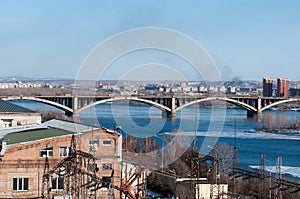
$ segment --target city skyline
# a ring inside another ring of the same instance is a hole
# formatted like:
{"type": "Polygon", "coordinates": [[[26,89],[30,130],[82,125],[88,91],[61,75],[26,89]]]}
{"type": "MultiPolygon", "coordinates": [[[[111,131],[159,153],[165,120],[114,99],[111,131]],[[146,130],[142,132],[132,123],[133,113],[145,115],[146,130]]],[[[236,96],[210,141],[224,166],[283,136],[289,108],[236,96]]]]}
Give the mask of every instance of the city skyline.
{"type": "MultiPolygon", "coordinates": [[[[69,78],[74,79],[83,61],[95,46],[114,34],[130,29],[146,27],[158,27],[170,29],[186,34],[200,44],[207,52],[215,62],[224,80],[260,80],[265,76],[275,79],[279,77],[285,77],[292,81],[300,80],[299,67],[300,26],[299,1],[282,2],[276,1],[253,1],[249,2],[227,1],[204,2],[192,1],[188,3],[176,1],[136,1],[130,0],[124,4],[120,1],[91,1],[87,3],[83,1],[28,1],[24,2],[18,1],[2,1],[0,8],[0,33],[1,37],[0,58],[1,76],[14,76],[56,78],[69,78]]],[[[172,56],[151,52],[144,61],[135,60],[139,54],[122,58],[115,64],[115,68],[107,72],[105,79],[119,79],[118,68],[125,67],[125,71],[145,61],[147,65],[152,61],[169,67],[186,68],[185,64],[172,56]]],[[[151,70],[145,75],[141,69],[126,75],[131,78],[138,77],[142,79],[156,78],[163,79],[169,74],[165,69],[163,75],[157,75],[158,68],[154,66],[151,74],[151,70]]],[[[196,80],[200,78],[190,73],[186,75],[191,80],[196,80]]],[[[179,75],[175,74],[176,80],[180,79],[180,70],[179,75]]]]}

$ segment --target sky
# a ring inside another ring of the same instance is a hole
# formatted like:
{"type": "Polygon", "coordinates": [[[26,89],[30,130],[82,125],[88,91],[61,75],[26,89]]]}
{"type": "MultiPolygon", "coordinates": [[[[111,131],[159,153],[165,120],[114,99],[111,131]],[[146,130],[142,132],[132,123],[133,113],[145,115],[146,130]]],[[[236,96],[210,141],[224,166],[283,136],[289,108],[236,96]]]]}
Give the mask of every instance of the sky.
{"type": "MultiPolygon", "coordinates": [[[[204,1],[198,0],[181,1],[176,0],[67,0],[0,0],[0,77],[7,76],[16,76],[44,78],[76,78],[84,61],[99,44],[114,35],[131,29],[147,27],[156,27],[174,30],[190,37],[203,47],[214,62],[224,80],[260,80],[264,77],[276,78],[285,77],[291,80],[300,80],[300,1],[254,0],[247,0],[243,1],[235,0],[204,1]]],[[[125,77],[145,79],[170,79],[169,74],[173,74],[176,78],[180,76],[187,79],[195,80],[200,77],[181,71],[190,71],[188,64],[168,53],[154,52],[144,55],[148,52],[141,52],[127,59],[125,54],[121,59],[117,60],[101,78],[112,79],[117,79],[125,77]],[[144,67],[156,65],[150,70],[143,70],[135,64],[144,67]],[[168,74],[166,70],[176,65],[168,74]],[[147,57],[144,61],[135,61],[142,58],[147,57]],[[118,74],[119,70],[127,73],[118,74]],[[158,70],[158,66],[162,66],[162,70],[158,70]],[[127,74],[131,71],[131,75],[127,74]]]]}

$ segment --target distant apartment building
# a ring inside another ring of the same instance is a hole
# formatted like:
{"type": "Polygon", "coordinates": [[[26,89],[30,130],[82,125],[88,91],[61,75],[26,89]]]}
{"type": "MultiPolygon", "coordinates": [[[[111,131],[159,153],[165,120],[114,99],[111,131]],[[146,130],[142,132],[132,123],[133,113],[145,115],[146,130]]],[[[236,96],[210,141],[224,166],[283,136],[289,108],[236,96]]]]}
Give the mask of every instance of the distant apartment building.
{"type": "Polygon", "coordinates": [[[277,96],[280,97],[288,97],[288,79],[284,78],[277,78],[277,96]]]}
{"type": "Polygon", "coordinates": [[[263,78],[263,96],[266,97],[271,97],[273,92],[272,93],[273,87],[273,80],[270,78],[263,78]]]}
{"type": "Polygon", "coordinates": [[[227,92],[225,93],[230,94],[236,94],[236,88],[231,86],[230,86],[226,88],[227,90],[227,92]]]}
{"type": "Polygon", "coordinates": [[[198,88],[198,92],[201,93],[207,93],[208,92],[208,88],[204,86],[199,86],[198,88]]]}
{"type": "Polygon", "coordinates": [[[186,87],[187,86],[187,82],[180,82],[180,86],[182,87],[186,87]]]}
{"type": "Polygon", "coordinates": [[[300,88],[290,88],[289,91],[289,96],[292,97],[300,97],[300,88]]]}
{"type": "Polygon", "coordinates": [[[43,86],[39,83],[28,82],[24,83],[20,81],[16,82],[1,82],[0,85],[0,89],[4,89],[19,88],[38,88],[43,86]]]}
{"type": "Polygon", "coordinates": [[[41,124],[41,114],[23,107],[14,104],[6,101],[0,100],[0,129],[3,128],[7,128],[12,127],[29,125],[36,124],[41,124]]]}

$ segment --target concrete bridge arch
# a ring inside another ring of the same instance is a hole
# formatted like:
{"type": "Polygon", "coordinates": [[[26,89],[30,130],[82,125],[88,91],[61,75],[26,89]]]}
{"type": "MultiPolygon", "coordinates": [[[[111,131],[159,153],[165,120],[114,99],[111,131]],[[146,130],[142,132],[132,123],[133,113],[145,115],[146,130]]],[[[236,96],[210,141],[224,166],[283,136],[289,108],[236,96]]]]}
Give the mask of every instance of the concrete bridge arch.
{"type": "Polygon", "coordinates": [[[300,98],[290,98],[292,99],[287,99],[272,103],[262,108],[261,111],[263,111],[267,109],[269,109],[275,106],[286,103],[293,102],[300,102],[300,98]]]}
{"type": "Polygon", "coordinates": [[[177,111],[186,107],[203,102],[216,100],[228,102],[238,106],[242,108],[243,108],[248,111],[252,111],[257,112],[257,108],[254,107],[250,105],[243,102],[241,102],[237,100],[224,97],[206,97],[208,98],[199,99],[195,100],[180,106],[176,108],[176,112],[177,111]]]}
{"type": "Polygon", "coordinates": [[[163,111],[164,112],[170,112],[172,111],[171,108],[168,107],[164,105],[154,102],[150,100],[140,98],[136,97],[115,97],[111,98],[105,99],[97,101],[96,101],[83,107],[78,109],[77,112],[79,112],[93,106],[100,104],[109,103],[109,102],[118,101],[130,100],[139,102],[147,104],[155,107],[163,111]]]}

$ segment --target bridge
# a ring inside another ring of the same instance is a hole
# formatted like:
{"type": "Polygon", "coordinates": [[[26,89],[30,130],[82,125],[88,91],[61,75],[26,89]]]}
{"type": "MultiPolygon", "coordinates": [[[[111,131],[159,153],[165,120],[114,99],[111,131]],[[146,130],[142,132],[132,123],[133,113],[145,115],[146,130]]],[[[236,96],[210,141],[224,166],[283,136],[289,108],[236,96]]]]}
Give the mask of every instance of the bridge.
{"type": "Polygon", "coordinates": [[[293,98],[271,97],[256,97],[234,96],[202,96],[198,97],[178,96],[108,96],[78,96],[66,95],[64,96],[0,96],[0,100],[28,100],[35,101],[47,104],[58,108],[66,112],[64,113],[70,116],[74,114],[77,114],[81,111],[95,105],[113,102],[116,101],[124,101],[124,100],[137,102],[144,103],[162,110],[162,114],[164,117],[175,118],[177,111],[194,104],[198,104],[207,102],[218,101],[227,102],[240,107],[247,110],[247,116],[252,117],[256,115],[260,115],[263,111],[271,108],[285,103],[296,102],[300,102],[300,98],[293,98]]]}

